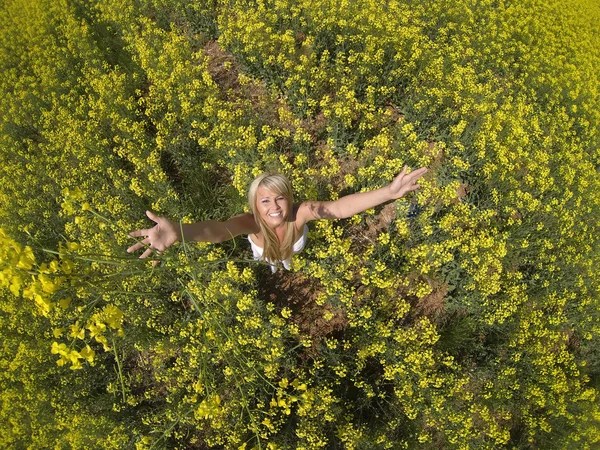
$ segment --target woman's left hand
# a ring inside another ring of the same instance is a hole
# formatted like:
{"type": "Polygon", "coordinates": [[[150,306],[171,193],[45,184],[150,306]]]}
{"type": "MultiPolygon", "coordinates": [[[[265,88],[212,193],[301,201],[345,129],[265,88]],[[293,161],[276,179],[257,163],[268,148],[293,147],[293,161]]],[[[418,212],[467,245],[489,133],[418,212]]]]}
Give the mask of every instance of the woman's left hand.
{"type": "Polygon", "coordinates": [[[390,193],[392,199],[399,199],[408,193],[418,189],[421,187],[417,184],[417,180],[425,174],[429,170],[424,167],[408,174],[406,174],[408,167],[405,165],[403,170],[388,186],[390,193]]]}

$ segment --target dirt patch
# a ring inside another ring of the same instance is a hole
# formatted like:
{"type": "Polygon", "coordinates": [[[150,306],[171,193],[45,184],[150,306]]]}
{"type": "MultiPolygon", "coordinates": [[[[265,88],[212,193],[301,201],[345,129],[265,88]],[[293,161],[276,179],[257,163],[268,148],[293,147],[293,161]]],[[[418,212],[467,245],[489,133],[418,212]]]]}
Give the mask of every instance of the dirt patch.
{"type": "Polygon", "coordinates": [[[415,284],[424,280],[432,289],[431,293],[425,295],[419,298],[415,297],[411,298],[411,315],[416,316],[426,316],[435,321],[439,321],[444,313],[445,299],[448,292],[448,284],[440,280],[421,275],[409,275],[409,290],[411,284],[415,284]]]}
{"type": "Polygon", "coordinates": [[[415,310],[429,317],[438,317],[444,310],[445,298],[448,291],[448,284],[441,281],[431,279],[427,279],[427,281],[432,288],[432,292],[420,298],[416,306],[415,310]]]}
{"type": "Polygon", "coordinates": [[[304,119],[302,122],[302,127],[310,134],[312,143],[316,144],[321,141],[325,133],[328,120],[323,113],[324,112],[319,112],[317,115],[309,119],[304,119]]]}
{"type": "Polygon", "coordinates": [[[429,164],[429,169],[430,173],[434,172],[438,168],[441,166],[445,158],[445,153],[442,148],[438,148],[436,141],[429,141],[425,150],[425,155],[431,156],[433,159],[430,165],[429,164]]]}
{"type": "MultiPolygon", "coordinates": [[[[460,183],[459,187],[457,189],[456,194],[456,198],[455,198],[450,202],[455,205],[461,203],[465,197],[469,194],[470,190],[470,186],[469,185],[464,183],[460,183]]],[[[441,206],[437,206],[440,207],[441,209],[441,206]]]]}
{"type": "Polygon", "coordinates": [[[469,185],[464,183],[461,183],[459,186],[458,190],[457,188],[457,196],[460,202],[463,198],[467,196],[470,190],[469,185]]]}
{"type": "Polygon", "coordinates": [[[380,233],[388,229],[395,217],[395,203],[389,203],[383,207],[379,213],[371,217],[366,218],[367,229],[363,233],[365,238],[375,243],[375,241],[380,233]]]}
{"type": "Polygon", "coordinates": [[[216,41],[209,41],[203,48],[208,61],[207,69],[213,79],[226,99],[231,102],[240,101],[248,101],[256,116],[272,127],[290,130],[295,133],[295,128],[284,120],[280,120],[279,111],[282,107],[287,114],[291,116],[290,107],[280,100],[274,100],[270,94],[264,82],[253,79],[246,83],[242,84],[239,79],[240,73],[243,73],[242,67],[233,55],[224,50],[216,41]]]}
{"type": "Polygon", "coordinates": [[[240,72],[240,66],[232,55],[221,48],[216,41],[209,41],[204,47],[204,52],[207,57],[208,63],[208,71],[221,90],[225,93],[231,89],[239,90],[240,85],[238,76],[240,72]]]}
{"type": "Polygon", "coordinates": [[[259,280],[259,294],[268,301],[272,302],[279,308],[289,307],[292,311],[291,321],[299,327],[301,335],[310,337],[313,345],[305,350],[305,356],[315,356],[324,338],[339,335],[348,325],[348,320],[344,310],[327,302],[322,305],[317,304],[318,296],[325,290],[318,279],[280,269],[274,274],[267,274],[264,281],[259,280]],[[328,320],[323,316],[328,313],[332,317],[328,320]]]}
{"type": "Polygon", "coordinates": [[[564,331],[564,332],[566,339],[567,348],[572,352],[575,352],[580,350],[581,346],[581,342],[579,337],[575,334],[573,330],[569,329],[564,331]]]}
{"type": "Polygon", "coordinates": [[[390,103],[385,108],[386,112],[388,113],[391,120],[392,124],[395,124],[403,121],[405,116],[400,110],[398,107],[390,103]]]}
{"type": "Polygon", "coordinates": [[[389,203],[381,208],[377,213],[372,216],[365,216],[366,229],[363,224],[353,225],[348,222],[346,228],[348,235],[353,241],[352,248],[353,253],[360,254],[365,251],[369,245],[376,245],[378,236],[382,233],[388,231],[392,223],[396,219],[395,203],[389,203]]]}

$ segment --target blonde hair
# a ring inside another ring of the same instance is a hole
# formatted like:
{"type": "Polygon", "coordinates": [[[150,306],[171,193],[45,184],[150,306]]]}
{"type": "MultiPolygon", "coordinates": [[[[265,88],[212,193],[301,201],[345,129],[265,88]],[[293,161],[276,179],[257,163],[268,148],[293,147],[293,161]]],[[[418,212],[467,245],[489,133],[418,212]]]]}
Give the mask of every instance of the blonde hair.
{"type": "Polygon", "coordinates": [[[263,260],[268,260],[272,262],[283,261],[291,257],[294,237],[294,222],[291,216],[294,212],[294,202],[292,188],[290,181],[283,175],[276,173],[264,173],[254,179],[249,188],[248,195],[249,206],[260,229],[263,235],[264,245],[262,257],[263,260]],[[280,243],[278,237],[274,231],[268,227],[260,213],[258,212],[256,204],[258,188],[262,186],[278,195],[282,195],[288,202],[290,210],[288,214],[284,240],[280,243]]]}

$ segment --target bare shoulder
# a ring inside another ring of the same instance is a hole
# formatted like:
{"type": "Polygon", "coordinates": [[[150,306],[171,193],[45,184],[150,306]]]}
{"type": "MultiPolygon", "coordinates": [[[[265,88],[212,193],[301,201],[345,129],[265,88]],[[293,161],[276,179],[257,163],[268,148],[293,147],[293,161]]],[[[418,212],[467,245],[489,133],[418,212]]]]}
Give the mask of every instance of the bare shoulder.
{"type": "Polygon", "coordinates": [[[305,201],[298,206],[297,214],[296,215],[297,227],[300,228],[306,223],[314,220],[331,219],[337,219],[339,215],[336,210],[335,202],[331,201],[305,201]]]}

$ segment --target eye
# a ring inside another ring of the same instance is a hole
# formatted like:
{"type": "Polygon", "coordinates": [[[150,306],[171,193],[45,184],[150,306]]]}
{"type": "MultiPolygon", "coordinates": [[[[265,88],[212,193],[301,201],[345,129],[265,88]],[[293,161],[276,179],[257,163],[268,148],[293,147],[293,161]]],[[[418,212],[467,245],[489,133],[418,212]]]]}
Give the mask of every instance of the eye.
{"type": "Polygon", "coordinates": [[[266,203],[269,202],[269,199],[264,199],[260,202],[262,203],[266,203]]]}

